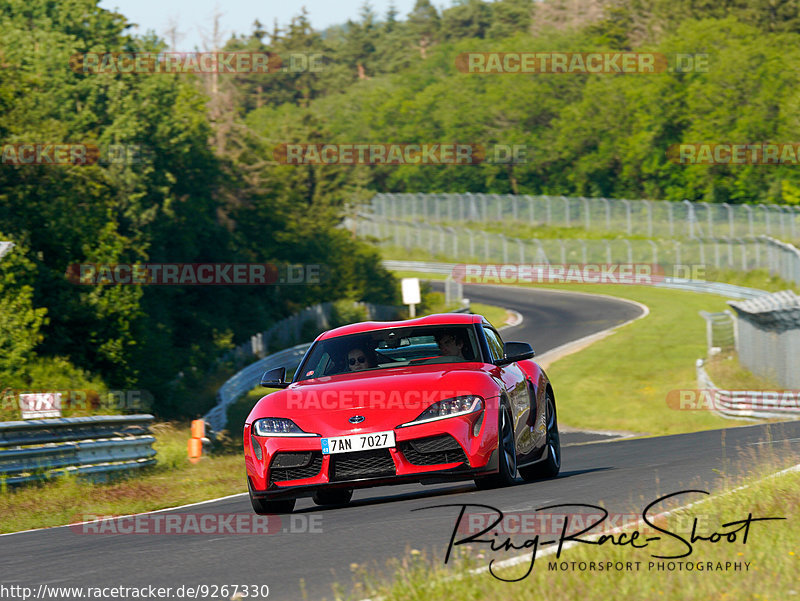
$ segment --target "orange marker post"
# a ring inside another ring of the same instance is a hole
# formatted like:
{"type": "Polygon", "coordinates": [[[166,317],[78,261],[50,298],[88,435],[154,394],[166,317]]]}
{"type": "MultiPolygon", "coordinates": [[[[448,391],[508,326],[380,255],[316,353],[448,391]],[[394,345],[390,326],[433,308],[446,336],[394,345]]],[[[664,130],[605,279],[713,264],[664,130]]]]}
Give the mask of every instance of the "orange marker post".
{"type": "Polygon", "coordinates": [[[187,448],[189,461],[196,464],[202,457],[203,451],[203,441],[205,437],[205,422],[202,420],[193,420],[191,426],[191,438],[189,439],[187,448]]]}

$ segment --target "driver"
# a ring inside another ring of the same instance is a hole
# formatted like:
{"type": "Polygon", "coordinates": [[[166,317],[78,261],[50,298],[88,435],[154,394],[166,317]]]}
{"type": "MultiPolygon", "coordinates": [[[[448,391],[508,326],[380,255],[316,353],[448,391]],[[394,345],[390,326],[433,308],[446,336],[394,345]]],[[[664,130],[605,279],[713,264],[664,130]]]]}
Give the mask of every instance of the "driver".
{"type": "Polygon", "coordinates": [[[466,341],[460,332],[455,332],[449,331],[436,336],[436,342],[439,348],[441,355],[458,357],[464,359],[465,358],[465,351],[466,341]]]}

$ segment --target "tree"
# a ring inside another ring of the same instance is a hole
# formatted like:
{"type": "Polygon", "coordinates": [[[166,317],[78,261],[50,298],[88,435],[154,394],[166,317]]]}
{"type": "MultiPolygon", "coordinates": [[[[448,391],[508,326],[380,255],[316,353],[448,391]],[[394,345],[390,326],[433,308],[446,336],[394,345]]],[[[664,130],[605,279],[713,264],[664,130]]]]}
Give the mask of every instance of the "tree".
{"type": "Polygon", "coordinates": [[[437,39],[440,32],[440,18],[438,13],[429,0],[416,0],[415,5],[407,20],[409,31],[413,37],[416,48],[418,48],[422,59],[426,59],[428,50],[437,39]]]}
{"type": "Polygon", "coordinates": [[[457,0],[452,7],[443,11],[441,21],[441,30],[445,38],[458,40],[468,38],[484,38],[492,23],[492,10],[490,6],[481,0],[457,0]]]}
{"type": "Polygon", "coordinates": [[[520,32],[527,33],[531,27],[532,15],[534,8],[533,0],[496,0],[490,4],[492,12],[491,23],[487,33],[487,37],[494,38],[506,38],[520,32]]]}

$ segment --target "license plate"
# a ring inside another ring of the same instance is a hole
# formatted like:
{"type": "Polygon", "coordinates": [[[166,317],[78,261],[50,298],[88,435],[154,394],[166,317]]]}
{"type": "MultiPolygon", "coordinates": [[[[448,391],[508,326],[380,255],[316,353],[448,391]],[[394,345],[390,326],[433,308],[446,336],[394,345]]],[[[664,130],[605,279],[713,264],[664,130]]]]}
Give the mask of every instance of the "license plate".
{"type": "Polygon", "coordinates": [[[321,438],[322,453],[326,455],[340,453],[385,448],[391,448],[395,446],[395,435],[393,431],[388,431],[384,432],[368,433],[337,437],[321,438]]]}

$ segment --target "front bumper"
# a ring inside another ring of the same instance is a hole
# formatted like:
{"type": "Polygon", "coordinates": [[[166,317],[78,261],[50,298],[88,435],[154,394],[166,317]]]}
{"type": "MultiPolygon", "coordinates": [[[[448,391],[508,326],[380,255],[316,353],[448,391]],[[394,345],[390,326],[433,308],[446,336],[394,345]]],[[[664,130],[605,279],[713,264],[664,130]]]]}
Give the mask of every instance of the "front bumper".
{"type": "Polygon", "coordinates": [[[327,455],[321,454],[321,438],[251,437],[250,425],[246,425],[244,434],[246,467],[253,495],[263,498],[281,498],[305,496],[320,488],[357,488],[414,482],[429,483],[470,478],[497,472],[497,460],[494,452],[497,445],[496,424],[482,419],[476,436],[474,426],[482,416],[475,414],[395,429],[396,446],[392,448],[327,455]],[[262,459],[257,458],[253,445],[259,446],[262,459]]]}

